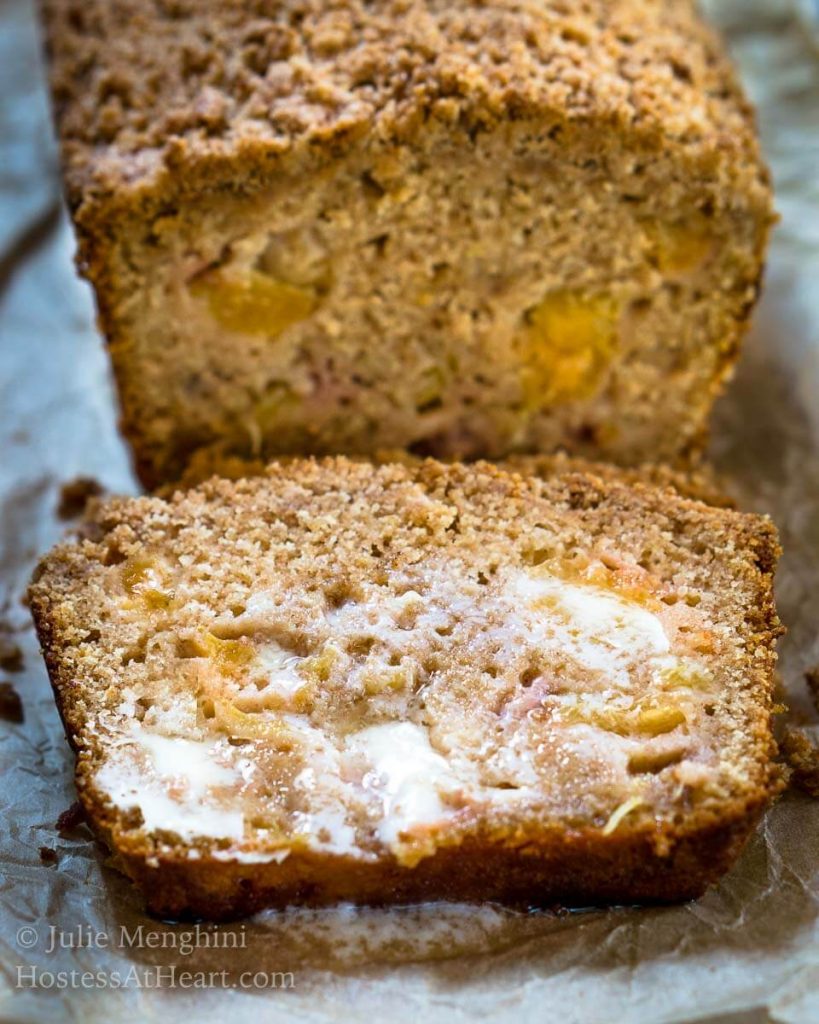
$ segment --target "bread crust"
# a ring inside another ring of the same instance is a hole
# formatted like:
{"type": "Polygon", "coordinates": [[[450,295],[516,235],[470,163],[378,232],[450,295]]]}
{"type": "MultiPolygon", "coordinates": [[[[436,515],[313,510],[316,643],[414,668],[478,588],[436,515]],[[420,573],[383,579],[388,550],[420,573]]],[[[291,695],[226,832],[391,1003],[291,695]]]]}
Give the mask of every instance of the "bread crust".
{"type": "Polygon", "coordinates": [[[482,128],[493,122],[559,115],[569,121],[596,121],[633,134],[647,150],[676,145],[691,163],[733,177],[737,183],[769,183],[759,159],[752,114],[717,35],[699,17],[693,2],[594,1],[569,14],[564,4],[497,0],[481,6],[397,0],[378,5],[291,0],[278,6],[275,16],[252,0],[233,4],[186,0],[149,5],[139,0],[42,0],[57,114],[64,143],[69,200],[83,222],[94,206],[149,211],[139,200],[155,204],[219,186],[219,170],[234,162],[251,171],[249,185],[275,172],[276,157],[293,158],[311,147],[342,147],[369,131],[397,140],[422,129],[425,118],[462,119],[482,128]]]}
{"type": "MultiPolygon", "coordinates": [[[[267,907],[282,908],[292,905],[323,906],[344,902],[380,906],[431,901],[494,902],[523,907],[581,906],[618,904],[674,903],[697,899],[733,865],[769,803],[768,792],[754,802],[732,809],[734,816],[698,821],[694,827],[678,831],[666,828],[600,838],[599,831],[548,831],[532,835],[481,834],[450,847],[443,847],[411,869],[389,859],[374,864],[301,852],[291,855],[281,864],[245,865],[161,855],[157,859],[144,850],[117,850],[114,863],[144,891],[148,911],[162,918],[224,920],[245,916],[267,907]]],[[[116,850],[93,797],[83,803],[104,843],[116,850]]]]}
{"type": "Polygon", "coordinates": [[[98,506],[80,544],[60,546],[43,561],[30,590],[31,608],[67,737],[77,752],[76,779],[80,798],[95,832],[114,852],[117,865],[143,889],[150,911],[163,916],[223,919],[250,913],[262,907],[301,903],[319,905],[345,900],[379,905],[428,899],[491,900],[547,906],[555,903],[666,902],[696,898],[732,864],[781,784],[770,723],[775,638],[781,631],[773,603],[772,576],[779,550],[775,532],[768,519],[705,506],[662,489],[605,474],[566,472],[542,483],[482,464],[473,468],[426,463],[415,467],[386,466],[380,470],[339,459],[270,467],[265,476],[236,483],[215,479],[190,492],[179,492],[167,502],[156,499],[121,500],[98,506]],[[93,718],[93,685],[79,681],[71,649],[85,629],[72,604],[72,594],[88,580],[110,537],[123,537],[123,528],[144,532],[154,520],[171,524],[190,514],[206,514],[208,501],[229,501],[241,506],[276,481],[291,480],[300,473],[314,485],[327,479],[344,487],[373,486],[374,479],[413,479],[433,491],[444,483],[470,491],[496,488],[514,501],[548,493],[550,501],[580,510],[609,505],[619,515],[669,515],[675,530],[696,536],[709,529],[722,536],[738,579],[751,582],[756,596],[746,609],[747,737],[751,749],[748,782],[729,800],[688,808],[677,821],[643,820],[605,835],[596,827],[478,821],[470,831],[439,837],[434,852],[410,868],[388,853],[372,862],[295,847],[282,863],[244,863],[217,858],[207,851],[193,861],[185,844],[156,846],[124,828],[121,814],[97,790],[92,777],[105,752],[89,723],[93,718]]]}
{"type": "MultiPolygon", "coordinates": [[[[728,494],[727,482],[722,480],[709,463],[699,460],[683,468],[660,463],[648,463],[629,468],[581,458],[560,451],[553,454],[511,456],[496,464],[503,470],[545,479],[570,473],[578,473],[629,484],[644,484],[660,489],[669,489],[682,496],[716,508],[736,508],[736,501],[728,494]]],[[[187,467],[184,476],[175,482],[165,484],[154,492],[158,497],[169,498],[177,491],[190,489],[214,477],[233,480],[265,475],[268,465],[260,459],[246,459],[232,455],[223,455],[211,449],[197,454],[187,467]]],[[[363,461],[378,464],[398,463],[409,466],[420,466],[424,460],[403,450],[384,450],[363,461]]],[[[283,458],[278,463],[285,464],[290,460],[283,458]]]]}

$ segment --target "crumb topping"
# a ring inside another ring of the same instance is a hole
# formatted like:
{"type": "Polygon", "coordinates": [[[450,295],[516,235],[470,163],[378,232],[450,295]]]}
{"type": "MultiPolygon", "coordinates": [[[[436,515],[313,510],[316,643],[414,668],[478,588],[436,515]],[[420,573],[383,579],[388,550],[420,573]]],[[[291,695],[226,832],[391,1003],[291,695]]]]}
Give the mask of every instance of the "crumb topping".
{"type": "Polygon", "coordinates": [[[45,8],[55,96],[73,200],[78,203],[84,187],[112,195],[117,188],[133,193],[164,169],[206,165],[213,170],[224,158],[275,158],[301,144],[333,142],[342,145],[366,132],[378,138],[401,138],[429,120],[466,123],[476,131],[507,118],[593,119],[639,133],[648,147],[672,140],[713,163],[729,152],[756,154],[749,112],[719,45],[688,0],[657,2],[587,0],[569,5],[562,0],[495,0],[477,5],[465,0],[387,0],[381,3],[292,0],[272,6],[252,0],[217,4],[202,0],[81,0],[47,0],[45,8]]]}

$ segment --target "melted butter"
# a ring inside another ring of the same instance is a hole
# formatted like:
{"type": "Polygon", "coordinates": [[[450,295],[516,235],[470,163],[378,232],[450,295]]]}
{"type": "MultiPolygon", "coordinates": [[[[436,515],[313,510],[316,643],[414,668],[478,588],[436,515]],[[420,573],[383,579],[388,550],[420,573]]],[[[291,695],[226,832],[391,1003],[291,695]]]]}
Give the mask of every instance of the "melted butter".
{"type": "Polygon", "coordinates": [[[593,585],[567,582],[553,576],[519,572],[507,585],[510,593],[518,598],[525,611],[518,615],[518,628],[528,620],[528,629],[552,647],[557,641],[561,650],[589,670],[607,674],[621,686],[628,685],[630,674],[641,661],[648,660],[658,672],[677,660],[669,656],[670,642],[660,618],[651,611],[635,602],[593,585]]]}
{"type": "Polygon", "coordinates": [[[258,646],[258,657],[270,681],[270,685],[284,696],[293,696],[304,684],[304,679],[297,673],[297,668],[303,659],[287,651],[274,641],[270,641],[258,646]]]}
{"type": "Polygon", "coordinates": [[[441,797],[441,792],[458,788],[460,784],[447,760],[432,749],[426,729],[411,722],[399,722],[370,727],[355,734],[348,743],[349,749],[364,756],[370,768],[364,781],[377,795],[381,804],[381,816],[376,829],[377,835],[386,846],[395,849],[410,830],[420,825],[435,824],[447,815],[441,797]]]}
{"type": "MultiPolygon", "coordinates": [[[[261,673],[277,696],[291,699],[304,685],[306,667],[331,648],[339,658],[346,636],[370,636],[375,646],[366,654],[367,671],[396,671],[394,656],[407,650],[408,638],[435,631],[444,652],[466,642],[457,632],[457,623],[481,624],[479,635],[490,640],[500,662],[528,648],[559,665],[569,659],[606,680],[609,690],[552,698],[563,744],[589,763],[605,760],[624,788],[632,785],[626,767],[634,735],[664,735],[686,721],[686,715],[664,696],[678,678],[698,678],[696,662],[676,657],[660,616],[638,601],[592,583],[567,581],[542,570],[508,569],[490,590],[453,574],[430,576],[430,586],[396,595],[374,588],[339,608],[315,610],[327,639],[306,657],[296,656],[269,639],[268,619],[283,610],[264,593],[249,599],[246,614],[232,621],[242,641],[224,640],[220,644],[241,643],[249,656],[247,673],[261,673]],[[664,694],[662,702],[640,705],[641,689],[648,677],[664,694]]],[[[512,725],[496,767],[504,786],[485,783],[480,758],[460,755],[457,741],[434,749],[427,726],[408,720],[408,691],[392,691],[375,724],[362,723],[351,732],[337,733],[334,722],[316,723],[305,708],[262,707],[254,715],[239,711],[224,696],[215,702],[216,723],[230,737],[246,740],[301,766],[289,783],[293,804],[289,824],[273,849],[260,852],[237,847],[220,853],[225,859],[281,859],[284,836],[320,851],[372,858],[372,841],[392,851],[402,863],[411,864],[434,851],[429,835],[455,817],[453,793],[466,798],[473,805],[507,807],[542,802],[544,781],[532,759],[527,720],[533,692],[521,688],[519,702],[508,704],[501,722],[512,725]]],[[[150,726],[130,721],[128,735],[96,776],[97,785],[123,810],[139,806],[147,830],[165,829],[183,836],[241,840],[244,836],[243,799],[258,767],[252,751],[241,767],[237,750],[224,739],[200,741],[161,734],[162,721],[152,717],[150,726]]],[[[362,668],[348,658],[339,677],[319,684],[353,687],[362,668]]],[[[361,687],[371,700],[382,698],[361,687]]]]}
{"type": "Polygon", "coordinates": [[[217,745],[212,742],[201,742],[144,731],[135,734],[135,740],[149,755],[156,773],[164,778],[181,780],[191,798],[197,799],[205,797],[209,788],[230,786],[237,780],[235,771],[216,761],[215,756],[217,745]]]}
{"type": "Polygon", "coordinates": [[[297,812],[294,818],[295,829],[299,835],[313,849],[337,854],[362,856],[357,843],[355,830],[349,822],[347,812],[343,806],[331,806],[329,801],[321,801],[309,812],[297,812]]]}
{"type": "Polygon", "coordinates": [[[671,648],[668,638],[659,617],[638,604],[595,586],[569,583],[553,576],[535,576],[522,572],[512,584],[515,591],[532,602],[535,607],[550,609],[569,626],[570,635],[623,651],[632,651],[638,648],[656,655],[667,653],[671,648]]]}
{"type": "Polygon", "coordinates": [[[236,771],[214,760],[217,744],[198,742],[176,737],[172,738],[134,728],[126,746],[119,747],[119,756],[110,758],[95,775],[95,784],[117,807],[125,811],[139,808],[146,831],[169,830],[186,839],[199,837],[242,839],[244,832],[244,815],[235,807],[222,807],[212,790],[234,787],[238,779],[236,771]]]}

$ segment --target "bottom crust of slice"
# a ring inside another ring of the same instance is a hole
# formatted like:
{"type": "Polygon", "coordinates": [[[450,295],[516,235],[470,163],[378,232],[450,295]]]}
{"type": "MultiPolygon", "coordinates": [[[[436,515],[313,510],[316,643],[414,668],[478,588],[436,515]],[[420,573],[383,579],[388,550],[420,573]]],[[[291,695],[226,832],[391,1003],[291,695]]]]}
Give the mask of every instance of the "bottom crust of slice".
{"type": "Polygon", "coordinates": [[[734,819],[705,821],[701,827],[678,837],[658,832],[600,837],[599,831],[545,834],[530,839],[509,837],[505,844],[478,836],[455,846],[442,848],[410,869],[389,858],[372,863],[307,851],[292,851],[283,862],[255,863],[222,862],[206,857],[191,862],[184,848],[175,856],[152,857],[143,850],[120,851],[114,863],[144,891],[148,912],[167,920],[228,920],[246,916],[264,908],[282,909],[294,905],[317,907],[347,902],[371,906],[404,905],[427,901],[492,902],[527,908],[545,908],[685,902],[699,898],[734,863],[770,801],[767,794],[734,819]]]}

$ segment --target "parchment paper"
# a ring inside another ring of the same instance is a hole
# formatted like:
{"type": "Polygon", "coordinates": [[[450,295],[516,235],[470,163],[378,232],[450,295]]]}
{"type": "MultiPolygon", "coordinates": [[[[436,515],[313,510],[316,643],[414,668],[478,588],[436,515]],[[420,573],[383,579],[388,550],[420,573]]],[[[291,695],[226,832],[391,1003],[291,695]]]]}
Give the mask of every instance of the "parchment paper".
{"type": "MultiPolygon", "coordinates": [[[[118,1021],[195,1019],[201,1021],[492,1021],[628,1024],[690,1021],[819,1022],[819,803],[790,793],[774,808],[734,871],[699,903],[676,908],[520,914],[494,908],[426,907],[384,912],[353,910],[263,915],[247,924],[204,930],[183,942],[190,929],[149,920],[129,884],[104,864],[104,855],[82,827],[60,837],[54,823],[73,800],[71,762],[21,596],[36,555],[54,542],[65,527],[55,515],[60,483],[82,474],[98,478],[109,490],[135,491],[126,452],[116,433],[113,392],[88,290],[73,274],[73,238],[61,209],[32,9],[22,0],[0,0],[0,621],[25,651],[24,672],[0,672],[21,693],[25,723],[0,722],[0,1018],[10,1021],[118,1021]],[[207,989],[191,988],[202,971],[212,972],[207,989]],[[272,972],[246,986],[245,970],[272,972]],[[58,941],[84,948],[49,949],[58,941]]],[[[719,409],[712,452],[747,506],[772,513],[786,547],[777,596],[790,633],[781,645],[783,681],[798,715],[815,722],[801,673],[819,661],[819,59],[794,2],[711,0],[708,11],[725,28],[759,113],[766,151],[774,169],[782,221],[772,246],[766,290],[735,384],[719,409]]]]}

